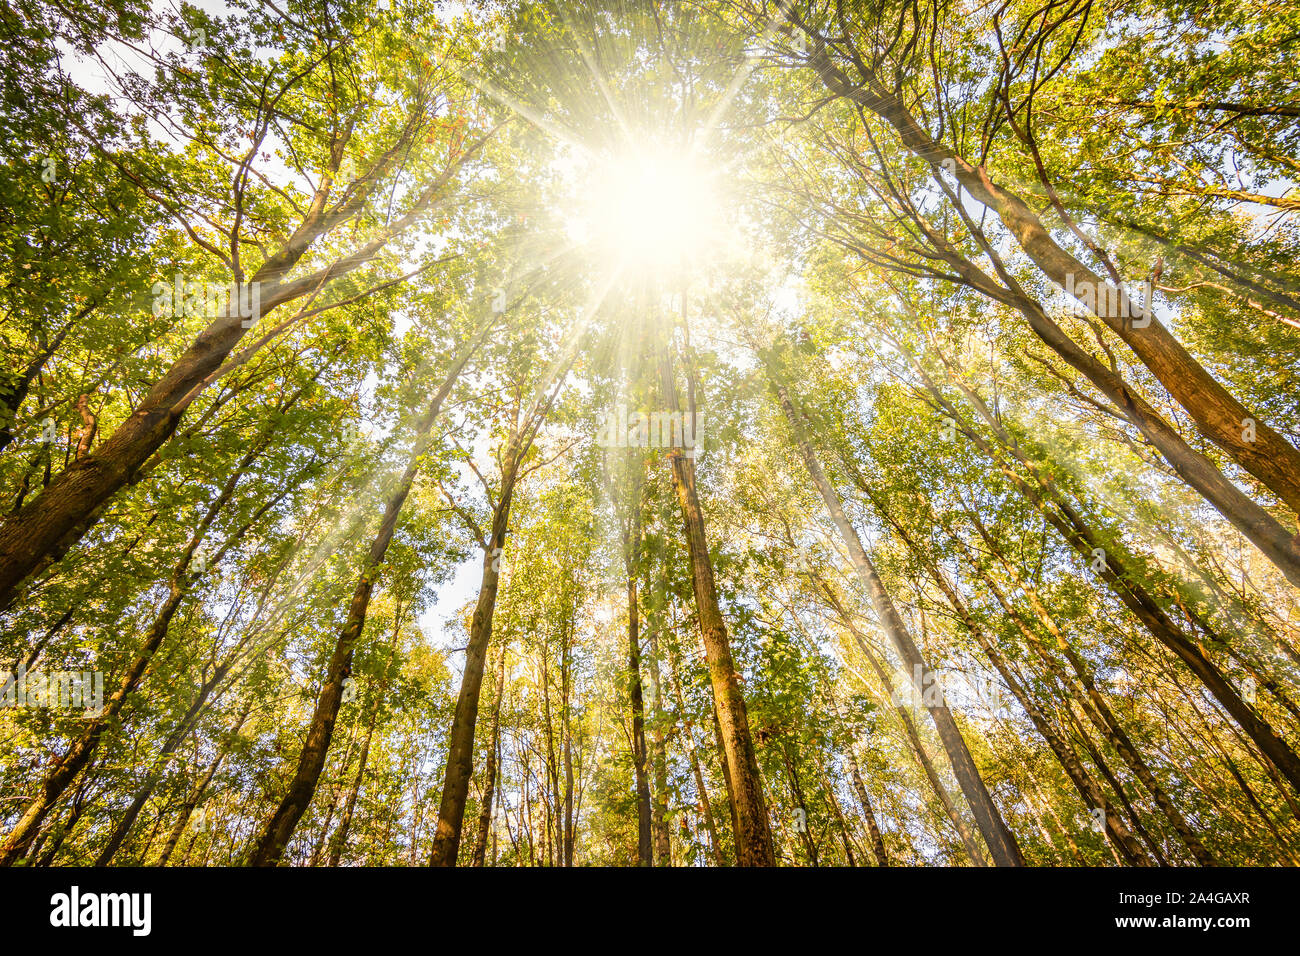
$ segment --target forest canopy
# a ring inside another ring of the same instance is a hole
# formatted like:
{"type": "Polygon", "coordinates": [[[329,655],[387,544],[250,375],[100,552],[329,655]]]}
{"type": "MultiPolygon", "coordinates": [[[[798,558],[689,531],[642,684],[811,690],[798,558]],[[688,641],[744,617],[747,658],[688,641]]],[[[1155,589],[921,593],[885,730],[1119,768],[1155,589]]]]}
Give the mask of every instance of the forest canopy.
{"type": "Polygon", "coordinates": [[[1300,865],[1300,6],[1276,2],[1137,0],[211,0],[8,0],[0,20],[0,865],[1029,866],[1300,865]]]}

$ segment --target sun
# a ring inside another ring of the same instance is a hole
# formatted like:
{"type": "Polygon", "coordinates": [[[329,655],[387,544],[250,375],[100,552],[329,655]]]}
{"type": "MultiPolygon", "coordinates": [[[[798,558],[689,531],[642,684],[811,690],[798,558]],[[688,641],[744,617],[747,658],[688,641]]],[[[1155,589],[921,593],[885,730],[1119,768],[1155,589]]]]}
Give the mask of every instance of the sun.
{"type": "Polygon", "coordinates": [[[684,270],[698,263],[720,237],[718,176],[699,156],[691,153],[647,149],[632,151],[594,163],[586,191],[588,202],[586,233],[595,247],[624,270],[661,273],[684,270]]]}

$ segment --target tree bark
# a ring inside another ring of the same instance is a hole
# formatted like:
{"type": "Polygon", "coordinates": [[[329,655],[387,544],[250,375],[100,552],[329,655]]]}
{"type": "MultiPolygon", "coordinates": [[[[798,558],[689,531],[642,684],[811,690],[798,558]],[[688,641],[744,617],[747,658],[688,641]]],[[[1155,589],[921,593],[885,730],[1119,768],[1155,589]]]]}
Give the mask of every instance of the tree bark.
{"type": "MultiPolygon", "coordinates": [[[[958,385],[1005,448],[1036,479],[1033,486],[1003,462],[989,443],[973,429],[962,429],[1000,469],[1014,487],[1034,505],[1083,560],[1090,562],[1099,547],[1106,557],[1099,576],[1157,641],[1181,659],[1286,779],[1293,790],[1300,794],[1300,757],[1244,699],[1194,640],[1183,633],[1143,585],[1140,578],[1114,548],[1106,549],[1079,513],[1041,473],[994,417],[974,391],[958,385]]],[[[957,412],[928,377],[924,379],[927,390],[958,423],[957,412]]]]}
{"type": "Polygon", "coordinates": [[[466,365],[495,324],[495,318],[484,323],[457,356],[417,426],[415,444],[404,472],[387,502],[382,520],[370,547],[350,603],[348,616],[335,643],[295,772],[287,790],[250,856],[249,866],[273,866],[279,863],[289,840],[312,800],[327,756],[337,715],[343,699],[345,681],[350,679],[353,653],[364,629],[373,588],[381,571],[397,522],[421,467],[423,458],[434,441],[432,430],[443,403],[466,365]]]}
{"type": "Polygon", "coordinates": [[[864,784],[856,757],[851,745],[846,750],[853,786],[863,812],[871,838],[873,853],[879,867],[887,867],[891,865],[886,847],[870,800],[864,784]]]}
{"type": "MultiPolygon", "coordinates": [[[[788,392],[777,376],[769,360],[765,358],[765,364],[782,408],[810,476],[846,546],[858,575],[867,591],[876,614],[891,642],[914,680],[920,679],[919,694],[936,685],[937,678],[922,658],[866,552],[856,531],[845,514],[839,497],[825,474],[810,442],[806,437],[788,392]]],[[[1007,827],[986,789],[954,718],[945,703],[939,701],[927,705],[954,772],[996,865],[1025,865],[1015,838],[1007,827]]]]}
{"type": "Polygon", "coordinates": [[[819,852],[811,833],[810,817],[807,804],[797,770],[784,743],[780,742],[779,747],[795,807],[801,812],[800,825],[795,828],[809,861],[813,867],[819,867],[819,852]]]}
{"type": "MultiPolygon", "coordinates": [[[[38,495],[0,523],[0,607],[7,606],[16,587],[48,556],[59,557],[88,531],[104,502],[134,480],[150,455],[169,440],[189,404],[213,380],[213,376],[245,334],[244,320],[237,310],[212,321],[145,396],[135,410],[96,451],[75,461],[38,495]]],[[[392,150],[346,194],[348,198],[332,209],[325,209],[326,196],[319,193],[304,220],[287,242],[258,269],[248,283],[269,286],[260,296],[260,319],[266,318],[275,308],[320,290],[328,281],[350,272],[373,259],[392,237],[408,229],[446,186],[460,166],[480,150],[484,138],[463,153],[420,193],[411,210],[359,250],[310,276],[288,281],[288,274],[320,236],[359,213],[375,185],[378,174],[398,157],[392,150]]]]}
{"type": "Polygon", "coordinates": [[[667,817],[667,800],[668,792],[666,750],[657,629],[651,628],[649,635],[649,648],[648,663],[651,677],[650,702],[652,715],[649,754],[654,783],[653,791],[652,824],[656,865],[672,866],[670,829],[667,817]]]}
{"type": "Polygon", "coordinates": [[[1091,311],[1119,336],[1193,419],[1199,431],[1277,495],[1294,512],[1300,516],[1300,451],[1246,408],[1184,348],[1153,314],[1145,326],[1132,322],[1136,310],[1121,287],[1113,287],[1057,243],[1024,199],[990,179],[985,165],[973,166],[946,145],[936,140],[918,123],[896,92],[887,88],[874,74],[867,73],[857,85],[828,58],[825,40],[812,30],[807,31],[816,47],[811,61],[827,88],[877,114],[895,130],[902,143],[916,156],[933,165],[944,164],[974,199],[997,212],[1022,249],[1048,279],[1063,288],[1082,287],[1086,282],[1093,291],[1115,288],[1119,295],[1092,295],[1091,311]],[[1255,422],[1255,441],[1246,440],[1243,426],[1247,420],[1255,422]]]}
{"type": "Polygon", "coordinates": [[[452,867],[457,863],[465,805],[472,773],[474,740],[479,698],[500,578],[500,556],[503,552],[510,510],[522,460],[530,446],[535,429],[549,408],[549,401],[538,415],[530,416],[527,436],[518,424],[512,431],[504,458],[499,498],[494,508],[491,532],[484,546],[483,566],[478,600],[471,622],[465,665],[449,738],[449,747],[436,831],[429,865],[452,867]]]}
{"type": "Polygon", "coordinates": [[[640,646],[636,564],[639,558],[640,536],[639,503],[637,504],[626,546],[628,550],[626,585],[628,608],[628,673],[632,726],[632,752],[637,810],[638,830],[637,857],[639,866],[653,866],[653,856],[651,822],[651,798],[646,766],[647,760],[643,699],[640,672],[640,646]]]}
{"type": "MultiPolygon", "coordinates": [[[[762,782],[749,727],[747,711],[731,652],[726,626],[719,607],[704,518],[697,491],[693,458],[687,458],[680,446],[670,449],[673,483],[683,519],[691,565],[693,590],[702,634],[729,776],[737,830],[735,834],[737,864],[743,866],[775,866],[774,847],[763,793],[762,782]]],[[[669,351],[669,342],[660,342],[659,369],[662,394],[669,413],[681,414],[669,351]]]]}

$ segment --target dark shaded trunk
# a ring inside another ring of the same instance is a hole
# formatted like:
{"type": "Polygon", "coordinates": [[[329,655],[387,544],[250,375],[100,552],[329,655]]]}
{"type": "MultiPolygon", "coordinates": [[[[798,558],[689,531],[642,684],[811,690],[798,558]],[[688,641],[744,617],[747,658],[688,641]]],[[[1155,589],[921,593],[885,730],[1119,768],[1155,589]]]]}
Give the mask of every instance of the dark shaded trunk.
{"type": "Polygon", "coordinates": [[[334,646],[294,775],[285,794],[254,848],[248,862],[254,866],[273,866],[279,863],[290,838],[311,802],[327,757],[337,716],[350,675],[354,649],[363,632],[373,588],[382,570],[387,550],[403,508],[422,465],[422,460],[434,441],[432,430],[444,401],[470,358],[482,343],[495,322],[484,323],[456,358],[417,426],[415,444],[404,472],[387,502],[382,520],[372,541],[350,602],[348,615],[334,646]]]}
{"type": "Polygon", "coordinates": [[[570,720],[571,672],[571,654],[572,628],[566,624],[561,659],[561,696],[562,714],[561,725],[564,771],[564,794],[562,811],[563,865],[569,867],[573,865],[575,834],[575,806],[573,753],[570,720]]]}
{"type": "Polygon", "coordinates": [[[808,859],[813,867],[819,867],[819,851],[811,833],[811,819],[799,775],[786,746],[783,742],[779,747],[791,794],[798,812],[795,827],[808,859]]]}
{"type": "Polygon", "coordinates": [[[725,790],[733,844],[734,849],[735,834],[739,831],[729,767],[727,762],[722,732],[717,713],[716,702],[711,700],[710,713],[714,732],[716,752],[723,776],[725,790]]]}
{"type": "MultiPolygon", "coordinates": [[[[16,587],[47,557],[59,558],[87,532],[107,500],[135,479],[144,462],[171,437],[189,404],[212,382],[219,368],[245,335],[244,320],[236,308],[234,315],[222,315],[209,324],[137,405],[132,415],[94,452],[73,462],[43,491],[0,524],[0,609],[8,604],[16,587]]],[[[357,181],[362,184],[343,205],[332,210],[324,208],[326,197],[319,193],[303,222],[278,252],[271,256],[247,283],[262,286],[259,318],[264,320],[274,309],[319,290],[329,281],[351,272],[373,259],[392,237],[408,229],[447,184],[456,170],[482,146],[481,140],[424,188],[409,212],[356,252],[313,274],[286,281],[286,277],[318,238],[359,213],[375,183],[366,176],[357,181]]],[[[390,151],[381,162],[389,166],[397,160],[398,153],[390,151]]]]}
{"type": "Polygon", "coordinates": [[[98,301],[93,299],[58,331],[52,340],[42,346],[39,352],[19,374],[0,384],[0,453],[12,442],[17,414],[26,399],[32,384],[59,347],[70,330],[82,319],[98,306],[98,301]]]}
{"type": "Polygon", "coordinates": [[[45,841],[49,835],[49,827],[33,842],[28,857],[29,865],[42,866],[50,866],[68,837],[71,835],[86,809],[89,784],[88,780],[83,779],[73,796],[69,813],[62,825],[58,827],[46,846],[45,841]]]}
{"type": "Polygon", "coordinates": [[[657,630],[652,628],[649,635],[649,653],[647,658],[651,681],[650,693],[651,723],[649,754],[654,784],[653,790],[652,823],[655,860],[658,866],[672,866],[670,831],[667,810],[668,793],[664,710],[662,700],[658,641],[657,630]]]}
{"type": "Polygon", "coordinates": [[[856,756],[851,746],[846,749],[854,790],[864,815],[871,838],[873,852],[878,866],[887,867],[891,865],[886,847],[869,797],[863,781],[856,756]]]}
{"type": "Polygon", "coordinates": [[[499,723],[504,687],[506,653],[503,647],[498,661],[496,691],[492,713],[491,732],[487,760],[484,772],[484,789],[476,839],[471,859],[471,865],[477,867],[484,866],[498,771],[499,735],[499,723]]]}
{"type": "Polygon", "coordinates": [[[433,866],[455,866],[458,858],[465,806],[473,770],[473,749],[479,699],[500,579],[500,557],[503,553],[509,516],[521,461],[531,444],[532,429],[540,424],[540,417],[533,417],[527,437],[518,427],[512,432],[504,458],[500,497],[494,508],[490,536],[483,544],[484,554],[479,595],[471,621],[464,670],[449,737],[449,746],[436,830],[430,861],[433,866]]]}
{"type": "Polygon", "coordinates": [[[834,792],[833,783],[829,778],[824,778],[824,793],[829,808],[836,822],[837,828],[840,834],[847,864],[851,867],[857,867],[857,861],[848,827],[838,800],[834,792]]]}
{"type": "MultiPolygon", "coordinates": [[[[638,866],[652,866],[654,862],[652,844],[651,798],[647,773],[647,753],[644,726],[644,713],[640,669],[639,616],[637,597],[637,580],[634,567],[639,541],[634,539],[631,544],[633,551],[626,583],[628,606],[628,667],[629,693],[632,716],[632,748],[638,824],[638,866]]],[[[639,522],[635,522],[636,534],[639,539],[639,522]]]]}

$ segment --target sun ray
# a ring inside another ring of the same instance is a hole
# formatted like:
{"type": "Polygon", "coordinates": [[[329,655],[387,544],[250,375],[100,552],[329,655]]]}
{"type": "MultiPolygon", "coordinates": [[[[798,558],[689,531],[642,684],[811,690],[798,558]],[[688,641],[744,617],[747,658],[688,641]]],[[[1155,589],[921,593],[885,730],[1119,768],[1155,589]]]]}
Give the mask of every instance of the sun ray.
{"type": "MultiPolygon", "coordinates": [[[[633,132],[606,83],[593,61],[591,50],[575,30],[572,34],[578,47],[584,63],[603,97],[622,132],[626,142],[631,143],[636,139],[633,132]]],[[[562,4],[559,9],[567,25],[572,25],[572,21],[562,4]]]]}

